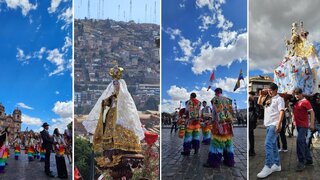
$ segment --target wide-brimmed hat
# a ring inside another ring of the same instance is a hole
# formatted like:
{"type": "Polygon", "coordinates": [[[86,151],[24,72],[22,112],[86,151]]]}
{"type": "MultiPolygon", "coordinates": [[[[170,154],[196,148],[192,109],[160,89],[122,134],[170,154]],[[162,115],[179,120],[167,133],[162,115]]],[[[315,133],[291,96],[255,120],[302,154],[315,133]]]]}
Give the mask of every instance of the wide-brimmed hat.
{"type": "Polygon", "coordinates": [[[44,123],[43,123],[42,127],[45,127],[50,125],[46,122],[44,123]]]}

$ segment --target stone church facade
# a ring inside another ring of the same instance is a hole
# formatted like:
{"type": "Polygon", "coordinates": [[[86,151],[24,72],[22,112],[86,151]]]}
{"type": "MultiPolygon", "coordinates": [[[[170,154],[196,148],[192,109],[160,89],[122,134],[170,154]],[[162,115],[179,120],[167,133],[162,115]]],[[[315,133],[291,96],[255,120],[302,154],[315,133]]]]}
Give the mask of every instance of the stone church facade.
{"type": "Polygon", "coordinates": [[[17,108],[14,110],[12,114],[7,115],[5,112],[5,108],[0,102],[0,129],[3,130],[6,128],[8,128],[8,132],[10,133],[10,137],[14,136],[14,134],[21,131],[21,122],[22,124],[21,117],[21,110],[17,108]]]}

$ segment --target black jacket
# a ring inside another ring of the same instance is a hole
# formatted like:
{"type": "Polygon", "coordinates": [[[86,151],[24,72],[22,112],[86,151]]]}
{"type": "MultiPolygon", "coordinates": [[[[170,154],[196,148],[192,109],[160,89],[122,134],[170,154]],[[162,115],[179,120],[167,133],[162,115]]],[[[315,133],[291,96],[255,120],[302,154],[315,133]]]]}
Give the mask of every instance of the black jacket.
{"type": "Polygon", "coordinates": [[[53,139],[49,137],[49,133],[45,130],[44,130],[39,133],[41,133],[42,141],[43,139],[42,147],[45,148],[48,152],[48,150],[50,151],[52,150],[53,140],[53,139]]]}

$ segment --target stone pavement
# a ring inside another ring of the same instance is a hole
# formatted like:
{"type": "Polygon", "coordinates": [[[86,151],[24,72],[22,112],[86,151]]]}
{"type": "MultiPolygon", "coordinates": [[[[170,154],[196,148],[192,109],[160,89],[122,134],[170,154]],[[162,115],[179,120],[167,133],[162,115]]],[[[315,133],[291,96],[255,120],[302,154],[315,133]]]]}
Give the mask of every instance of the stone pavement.
{"type": "Polygon", "coordinates": [[[231,168],[223,165],[217,169],[209,168],[205,168],[201,165],[206,162],[208,154],[209,145],[201,145],[199,154],[193,156],[193,151],[191,151],[191,155],[188,157],[184,157],[179,153],[182,152],[183,140],[178,137],[178,133],[174,133],[170,134],[170,129],[162,129],[162,137],[161,141],[162,146],[161,169],[161,173],[162,179],[168,180],[175,179],[173,180],[188,179],[192,180],[211,179],[209,180],[216,179],[222,180],[227,179],[246,179],[247,175],[247,128],[243,127],[234,128],[235,162],[236,162],[235,167],[231,168]]]}
{"type": "MultiPolygon", "coordinates": [[[[10,149],[10,156],[7,161],[8,165],[4,168],[6,172],[4,174],[0,174],[0,180],[45,180],[60,179],[58,178],[49,178],[44,172],[44,162],[39,162],[41,161],[37,160],[30,162],[27,160],[27,156],[28,155],[24,154],[24,150],[21,150],[21,154],[20,155],[19,160],[16,161],[14,158],[14,153],[13,149],[10,149]]],[[[57,175],[57,171],[55,158],[54,153],[51,153],[50,162],[50,170],[54,172],[53,173],[56,177],[57,175]]],[[[69,164],[67,157],[65,157],[68,174],[68,180],[72,180],[72,164],[69,164]]]]}
{"type": "MultiPolygon", "coordinates": [[[[265,179],[279,179],[286,180],[297,179],[301,180],[310,179],[320,179],[320,169],[319,171],[320,164],[319,159],[320,161],[320,142],[313,141],[313,146],[311,149],[311,156],[312,154],[314,164],[311,166],[306,166],[306,169],[302,172],[296,172],[295,169],[298,162],[296,152],[296,137],[291,137],[291,138],[287,136],[288,152],[280,152],[281,163],[282,171],[273,173],[265,179]]],[[[260,172],[264,165],[264,160],[265,156],[264,145],[266,129],[258,126],[255,130],[255,148],[256,156],[249,158],[249,179],[257,179],[256,175],[260,172]]]]}

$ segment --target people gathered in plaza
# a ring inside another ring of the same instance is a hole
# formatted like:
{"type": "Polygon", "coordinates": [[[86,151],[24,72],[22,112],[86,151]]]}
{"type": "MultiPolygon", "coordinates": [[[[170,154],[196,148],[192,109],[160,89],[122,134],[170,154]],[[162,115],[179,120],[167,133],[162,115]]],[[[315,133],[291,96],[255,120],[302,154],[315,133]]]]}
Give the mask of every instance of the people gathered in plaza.
{"type": "Polygon", "coordinates": [[[234,158],[234,150],[232,138],[233,136],[233,121],[235,121],[235,117],[232,106],[232,100],[222,95],[222,88],[215,88],[215,95],[211,101],[211,106],[207,105],[207,101],[202,101],[203,108],[201,108],[201,102],[197,99],[197,95],[193,93],[190,94],[190,99],[185,103],[186,107],[181,109],[179,112],[180,119],[178,120],[179,130],[179,137],[184,139],[182,156],[189,156],[194,149],[194,154],[198,154],[200,148],[201,130],[202,132],[202,148],[208,148],[208,156],[207,160],[203,165],[204,167],[211,168],[217,168],[223,163],[228,166],[233,167],[235,163],[234,158]]]}
{"type": "Polygon", "coordinates": [[[280,157],[279,152],[287,152],[288,150],[286,138],[286,120],[284,111],[287,110],[292,116],[293,124],[296,130],[296,144],[297,160],[296,171],[303,171],[308,166],[313,165],[313,159],[310,150],[310,145],[312,142],[312,138],[314,133],[319,130],[319,117],[320,99],[319,93],[317,93],[312,96],[304,95],[303,93],[303,89],[298,87],[293,90],[292,94],[278,94],[278,87],[276,84],[272,83],[268,89],[264,89],[258,99],[258,104],[264,107],[264,126],[266,127],[265,150],[265,164],[261,172],[257,174],[257,178],[264,178],[277,171],[281,171],[280,157]],[[292,110],[289,107],[289,98],[293,106],[292,110]],[[279,138],[282,140],[282,149],[280,145],[279,138]],[[288,103],[284,103],[286,99],[288,103]]]}
{"type": "Polygon", "coordinates": [[[57,172],[58,178],[64,179],[68,178],[65,160],[64,157],[64,153],[67,146],[65,143],[66,139],[64,135],[59,133],[58,129],[56,128],[53,135],[50,135],[49,130],[49,123],[45,123],[42,125],[43,129],[40,133],[32,131],[27,130],[23,132],[18,132],[12,136],[13,135],[8,132],[7,128],[3,130],[0,130],[0,174],[5,173],[6,167],[10,168],[10,166],[7,162],[9,158],[13,158],[16,163],[29,163],[30,167],[31,165],[37,162],[44,162],[43,164],[46,175],[50,177],[56,177],[50,169],[50,153],[54,150],[56,157],[57,172]],[[13,156],[10,156],[10,148],[13,152],[13,156]]]}

